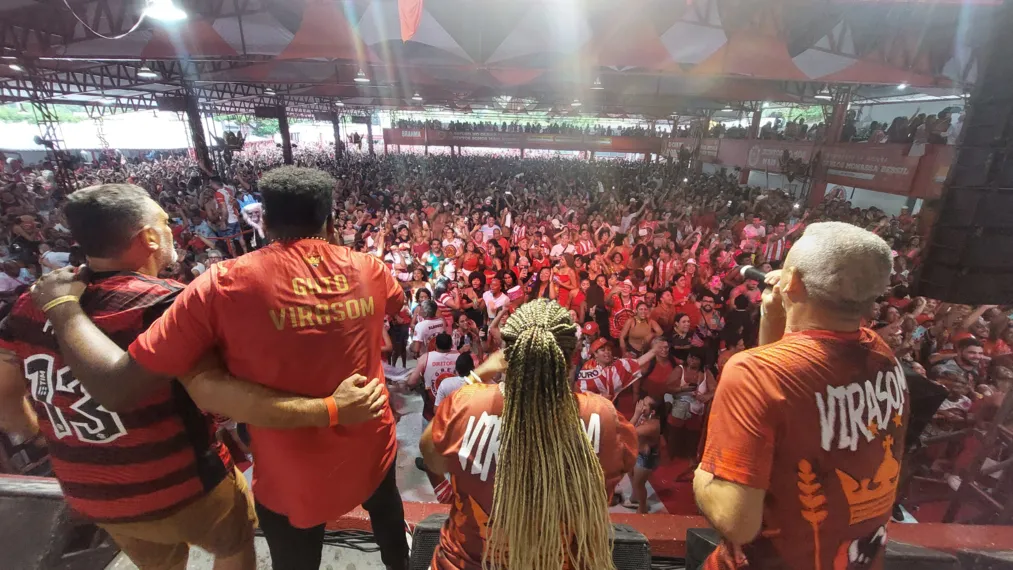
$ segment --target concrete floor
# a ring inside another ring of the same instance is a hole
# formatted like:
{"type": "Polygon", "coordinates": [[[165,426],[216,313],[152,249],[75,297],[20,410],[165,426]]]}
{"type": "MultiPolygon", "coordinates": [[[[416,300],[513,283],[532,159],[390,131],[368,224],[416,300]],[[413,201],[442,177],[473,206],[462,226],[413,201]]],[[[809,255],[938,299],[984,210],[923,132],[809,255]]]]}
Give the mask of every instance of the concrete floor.
{"type": "MultiPolygon", "coordinates": [[[[323,550],[320,570],[385,570],[378,553],[363,553],[353,549],[325,546],[323,550]]],[[[187,570],[211,570],[213,563],[213,557],[196,547],[192,548],[187,570]]],[[[264,539],[257,537],[256,543],[258,570],[271,570],[271,559],[264,539]]],[[[105,570],[137,570],[137,568],[122,552],[105,570]]]]}

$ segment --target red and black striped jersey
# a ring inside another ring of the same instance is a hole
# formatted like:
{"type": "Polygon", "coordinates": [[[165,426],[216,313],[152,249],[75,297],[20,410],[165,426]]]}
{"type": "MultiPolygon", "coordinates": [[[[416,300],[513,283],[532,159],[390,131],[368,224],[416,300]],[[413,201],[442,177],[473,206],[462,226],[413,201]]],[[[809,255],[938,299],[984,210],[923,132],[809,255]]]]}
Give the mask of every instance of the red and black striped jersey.
{"type": "MultiPolygon", "coordinates": [[[[23,363],[27,389],[49,449],[53,469],[70,507],[97,522],[122,522],[157,519],[198,498],[221,482],[232,465],[227,450],[215,438],[211,417],[198,409],[178,381],[172,379],[131,409],[113,413],[93,400],[61,357],[56,338],[47,319],[26,294],[19,298],[9,315],[0,324],[0,347],[13,351],[23,363]]],[[[97,326],[124,350],[171,304],[184,285],[135,273],[96,273],[81,299],[81,306],[97,326]]]]}

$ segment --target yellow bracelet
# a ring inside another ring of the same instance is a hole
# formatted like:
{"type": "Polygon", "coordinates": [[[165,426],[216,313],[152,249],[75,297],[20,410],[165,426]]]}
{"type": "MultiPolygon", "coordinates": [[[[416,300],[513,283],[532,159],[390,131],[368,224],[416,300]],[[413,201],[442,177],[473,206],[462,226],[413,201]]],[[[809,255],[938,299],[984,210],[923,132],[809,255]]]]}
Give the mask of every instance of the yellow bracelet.
{"type": "Polygon", "coordinates": [[[46,304],[42,307],[42,311],[46,313],[50,310],[59,305],[71,302],[78,302],[79,298],[74,295],[64,295],[56,298],[46,304]]]}

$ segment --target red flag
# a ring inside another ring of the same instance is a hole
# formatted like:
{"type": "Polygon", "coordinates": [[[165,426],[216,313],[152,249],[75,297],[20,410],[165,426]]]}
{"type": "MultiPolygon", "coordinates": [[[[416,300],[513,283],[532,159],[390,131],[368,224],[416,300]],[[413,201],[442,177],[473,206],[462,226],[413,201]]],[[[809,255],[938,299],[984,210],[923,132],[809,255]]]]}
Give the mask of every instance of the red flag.
{"type": "Polygon", "coordinates": [[[402,42],[406,42],[412,38],[416,32],[420,23],[423,11],[423,0],[398,0],[398,6],[401,29],[402,42]]]}

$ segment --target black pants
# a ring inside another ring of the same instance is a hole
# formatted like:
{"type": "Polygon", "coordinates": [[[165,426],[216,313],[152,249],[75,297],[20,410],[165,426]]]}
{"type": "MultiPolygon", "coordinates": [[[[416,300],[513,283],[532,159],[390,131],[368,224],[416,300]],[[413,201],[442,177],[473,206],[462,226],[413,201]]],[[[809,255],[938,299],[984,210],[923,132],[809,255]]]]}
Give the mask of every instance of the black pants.
{"type": "MultiPolygon", "coordinates": [[[[293,527],[287,517],[266,508],[258,502],[256,508],[260,526],[269,546],[273,570],[319,570],[325,530],[325,524],[305,529],[293,527]]],[[[362,506],[369,514],[375,540],[379,547],[383,563],[391,570],[407,570],[409,552],[406,538],[403,505],[396,483],[395,466],[392,466],[374,493],[362,506]]]]}

